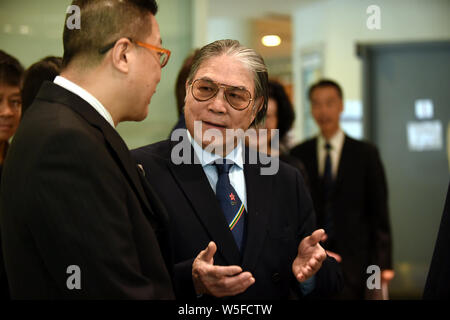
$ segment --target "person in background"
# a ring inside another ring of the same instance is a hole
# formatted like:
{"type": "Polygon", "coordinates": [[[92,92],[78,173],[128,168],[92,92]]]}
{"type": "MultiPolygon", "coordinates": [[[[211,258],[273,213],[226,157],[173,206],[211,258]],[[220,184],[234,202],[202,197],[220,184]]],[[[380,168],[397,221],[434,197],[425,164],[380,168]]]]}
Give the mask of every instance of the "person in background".
{"type": "Polygon", "coordinates": [[[423,299],[435,299],[446,300],[450,299],[450,184],[449,184],[438,234],[428,274],[423,294],[423,299]]]}
{"type": "Polygon", "coordinates": [[[114,127],[125,121],[142,121],[147,117],[149,104],[162,75],[162,68],[169,62],[170,51],[161,47],[162,40],[155,15],[159,9],[155,0],[73,0],[72,5],[79,7],[82,20],[82,29],[71,29],[64,23],[63,41],[64,51],[62,73],[51,82],[45,81],[22,121],[11,144],[4,167],[0,193],[0,218],[5,263],[12,299],[173,299],[170,252],[166,239],[167,213],[155,193],[142,176],[125,143],[114,127]]]}
{"type": "MultiPolygon", "coordinates": [[[[13,136],[16,131],[20,121],[21,115],[22,104],[20,92],[20,87],[24,69],[18,60],[0,49],[0,182],[1,180],[3,165],[9,145],[9,139],[13,136]]],[[[1,236],[1,228],[0,230],[0,300],[8,300],[10,297],[8,283],[3,260],[1,236]]]]}
{"type": "Polygon", "coordinates": [[[263,128],[267,129],[267,153],[273,156],[279,156],[279,159],[297,168],[301,173],[305,181],[305,183],[309,188],[309,179],[305,168],[302,162],[298,158],[294,157],[289,154],[289,147],[288,134],[295,120],[295,112],[292,104],[282,84],[275,80],[269,80],[269,97],[266,117],[263,128]],[[276,150],[272,150],[271,145],[271,140],[275,134],[278,134],[279,143],[279,148],[276,150]],[[278,133],[277,132],[273,129],[278,129],[278,133]]]}
{"type": "Polygon", "coordinates": [[[175,292],[178,299],[214,299],[224,297],[232,299],[283,299],[319,296],[323,297],[341,290],[342,276],[338,263],[332,258],[328,257],[319,243],[324,235],[324,231],[315,229],[315,216],[311,200],[300,173],[294,168],[280,161],[276,171],[266,175],[261,161],[250,162],[248,149],[244,147],[243,138],[235,139],[233,132],[243,132],[264,120],[268,101],[268,81],[267,68],[261,56],[253,50],[245,47],[235,40],[219,40],[204,46],[195,57],[185,85],[187,91],[184,111],[187,129],[182,132],[178,130],[179,141],[169,139],[131,151],[137,162],[141,165],[150,184],[153,184],[169,213],[171,242],[173,246],[175,292]],[[179,158],[187,158],[185,162],[177,163],[179,158]]]}
{"type": "Polygon", "coordinates": [[[184,106],[185,102],[186,90],[185,83],[190,71],[191,66],[194,59],[195,54],[200,50],[196,49],[193,53],[186,57],[176,79],[175,92],[176,100],[177,104],[178,120],[177,124],[173,128],[171,132],[177,129],[182,128],[186,128],[184,113],[184,106]]]}
{"type": "Polygon", "coordinates": [[[381,290],[368,290],[366,284],[368,276],[367,268],[373,264],[381,269],[381,284],[385,288],[394,275],[392,268],[392,240],[389,217],[387,183],[382,163],[377,148],[372,144],[353,139],[346,135],[340,127],[340,115],[343,110],[343,95],[341,87],[334,81],[325,79],[319,81],[310,87],[308,96],[311,103],[311,112],[320,130],[319,135],[302,143],[291,150],[291,154],[301,160],[305,165],[311,185],[311,191],[319,227],[324,228],[328,238],[324,245],[329,255],[333,256],[341,263],[344,275],[345,285],[344,290],[336,298],[348,299],[381,298],[381,290]]]}
{"type": "Polygon", "coordinates": [[[21,92],[22,100],[22,114],[24,114],[28,108],[32,103],[37,95],[42,84],[46,81],[53,81],[55,77],[59,75],[62,69],[62,57],[48,56],[30,66],[25,72],[23,80],[22,88],[21,92]]]}

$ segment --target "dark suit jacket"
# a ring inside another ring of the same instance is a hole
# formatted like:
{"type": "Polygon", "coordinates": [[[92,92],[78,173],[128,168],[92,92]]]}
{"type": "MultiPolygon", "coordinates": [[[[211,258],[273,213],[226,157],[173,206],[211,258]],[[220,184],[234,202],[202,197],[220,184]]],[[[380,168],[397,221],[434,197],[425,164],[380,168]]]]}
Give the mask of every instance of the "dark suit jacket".
{"type": "MultiPolygon", "coordinates": [[[[383,167],[376,147],[368,143],[359,141],[346,136],[344,141],[337,175],[331,200],[335,237],[328,240],[327,249],[341,255],[345,281],[344,298],[363,298],[366,285],[366,281],[369,276],[366,272],[368,265],[377,265],[382,269],[392,269],[392,248],[387,199],[387,186],[383,167]]],[[[291,150],[292,155],[299,158],[305,165],[310,180],[312,200],[317,213],[318,227],[324,226],[324,206],[320,178],[318,174],[317,145],[317,137],[302,143],[291,150]]]]}
{"type": "Polygon", "coordinates": [[[426,283],[423,296],[424,299],[450,299],[450,183],[449,185],[447,195],[438,234],[426,283]]]}
{"type": "Polygon", "coordinates": [[[149,187],[143,185],[137,167],[124,142],[115,130],[86,101],[56,84],[46,82],[42,87],[35,101],[25,115],[10,147],[3,170],[1,189],[1,223],[5,261],[12,297],[16,299],[48,299],[69,298],[100,299],[104,298],[133,299],[169,299],[174,297],[169,273],[165,265],[156,236],[164,237],[165,211],[149,187]],[[81,290],[69,290],[66,283],[73,273],[67,273],[67,268],[72,265],[79,266],[81,273],[81,290]]]}
{"type": "MultiPolygon", "coordinates": [[[[170,227],[173,249],[176,298],[191,299],[196,298],[192,280],[192,264],[195,257],[213,240],[217,245],[218,250],[214,258],[214,265],[240,265],[243,269],[252,273],[256,282],[243,293],[232,299],[285,299],[299,296],[299,286],[292,272],[292,263],[297,254],[298,245],[303,238],[311,234],[315,229],[315,217],[311,201],[299,172],[286,164],[280,163],[279,173],[271,176],[260,174],[261,164],[245,164],[244,169],[247,194],[247,240],[242,258],[213,191],[200,164],[187,164],[175,165],[171,160],[171,153],[177,143],[168,140],[131,151],[137,162],[143,165],[148,181],[155,184],[155,189],[168,210],[170,218],[170,227]]],[[[334,259],[327,258],[317,276],[315,294],[327,294],[338,291],[342,284],[342,276],[338,265],[334,259]]],[[[186,137],[188,146],[183,150],[190,150],[192,160],[194,151],[186,137]]]]}

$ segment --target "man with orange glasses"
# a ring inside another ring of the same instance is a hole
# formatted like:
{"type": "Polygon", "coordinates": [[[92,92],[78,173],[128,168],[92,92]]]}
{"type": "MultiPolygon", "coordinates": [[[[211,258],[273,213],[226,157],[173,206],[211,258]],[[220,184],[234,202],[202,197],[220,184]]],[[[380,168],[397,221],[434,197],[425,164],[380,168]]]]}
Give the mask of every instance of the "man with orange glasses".
{"type": "Polygon", "coordinates": [[[5,261],[12,298],[31,299],[79,298],[84,299],[173,299],[174,295],[168,268],[168,255],[161,251],[158,240],[165,237],[166,213],[155,193],[141,177],[126,145],[115,129],[116,125],[123,121],[141,121],[147,116],[149,103],[161,78],[161,70],[168,60],[171,51],[160,48],[161,41],[158,23],[155,18],[157,7],[155,0],[104,0],[88,1],[76,0],[71,4],[80,7],[82,22],[80,30],[65,28],[63,38],[64,47],[63,70],[53,83],[44,83],[36,99],[27,112],[12,144],[4,167],[1,194],[1,222],[3,234],[5,261]]]}

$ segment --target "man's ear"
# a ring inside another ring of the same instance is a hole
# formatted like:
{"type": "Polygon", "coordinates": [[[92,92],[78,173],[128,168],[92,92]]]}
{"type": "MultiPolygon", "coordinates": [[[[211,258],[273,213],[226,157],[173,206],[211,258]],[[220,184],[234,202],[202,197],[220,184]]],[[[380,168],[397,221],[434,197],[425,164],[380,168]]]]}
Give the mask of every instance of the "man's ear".
{"type": "Polygon", "coordinates": [[[186,92],[184,101],[186,101],[186,98],[188,94],[190,85],[188,81],[189,80],[186,80],[185,85],[185,92],[186,92]]]}
{"type": "Polygon", "coordinates": [[[115,68],[124,73],[128,73],[129,69],[129,64],[131,56],[131,52],[132,44],[128,38],[122,38],[117,41],[112,49],[111,48],[112,54],[112,62],[115,68]]]}
{"type": "Polygon", "coordinates": [[[255,102],[255,104],[253,108],[253,112],[254,116],[256,116],[262,108],[264,104],[264,97],[259,97],[255,102]]]}
{"type": "Polygon", "coordinates": [[[255,102],[254,106],[252,108],[252,119],[251,123],[254,124],[255,122],[256,117],[258,113],[259,113],[262,108],[264,104],[264,97],[259,97],[255,102]]]}

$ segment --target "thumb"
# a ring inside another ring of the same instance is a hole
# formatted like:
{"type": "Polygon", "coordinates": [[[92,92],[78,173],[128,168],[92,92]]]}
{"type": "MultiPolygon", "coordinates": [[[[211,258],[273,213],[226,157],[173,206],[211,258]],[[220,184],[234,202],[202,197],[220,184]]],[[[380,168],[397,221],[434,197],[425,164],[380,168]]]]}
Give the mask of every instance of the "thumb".
{"type": "Polygon", "coordinates": [[[325,233],[324,229],[319,229],[315,231],[314,231],[309,238],[309,242],[311,246],[314,246],[321,241],[325,234],[325,233]]]}
{"type": "Polygon", "coordinates": [[[213,258],[217,250],[217,248],[216,244],[212,241],[211,241],[206,248],[206,249],[201,252],[201,256],[199,258],[204,261],[209,263],[213,258]]]}

